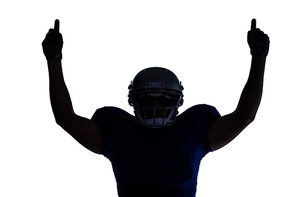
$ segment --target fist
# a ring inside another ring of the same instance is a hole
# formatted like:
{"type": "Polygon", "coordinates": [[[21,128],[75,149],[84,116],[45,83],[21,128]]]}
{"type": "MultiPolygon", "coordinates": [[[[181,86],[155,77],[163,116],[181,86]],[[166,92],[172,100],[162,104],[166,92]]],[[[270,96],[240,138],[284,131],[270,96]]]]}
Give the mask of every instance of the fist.
{"type": "Polygon", "coordinates": [[[49,61],[57,59],[62,59],[62,54],[63,40],[62,35],[59,31],[59,20],[55,20],[54,29],[50,29],[42,43],[43,50],[44,54],[45,55],[47,60],[49,61]]]}
{"type": "Polygon", "coordinates": [[[268,35],[266,34],[258,28],[256,28],[256,19],[253,19],[251,23],[251,29],[248,33],[248,37],[247,40],[251,51],[251,55],[254,56],[267,56],[269,49],[269,43],[270,43],[268,35]]]}

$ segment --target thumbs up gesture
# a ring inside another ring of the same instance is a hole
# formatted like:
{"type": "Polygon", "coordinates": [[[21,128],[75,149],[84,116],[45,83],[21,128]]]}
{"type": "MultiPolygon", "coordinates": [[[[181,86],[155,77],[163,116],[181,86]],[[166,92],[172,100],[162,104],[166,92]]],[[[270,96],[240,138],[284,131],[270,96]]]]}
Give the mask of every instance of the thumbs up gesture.
{"type": "Polygon", "coordinates": [[[247,40],[251,51],[251,55],[254,56],[267,56],[269,49],[269,45],[270,41],[268,35],[266,34],[258,28],[256,28],[256,19],[253,19],[251,22],[251,29],[248,33],[248,37],[247,40]]]}
{"type": "Polygon", "coordinates": [[[59,31],[59,20],[55,20],[54,29],[50,29],[42,43],[43,50],[44,54],[45,55],[47,60],[49,61],[57,59],[62,59],[62,54],[63,40],[62,35],[59,31]]]}

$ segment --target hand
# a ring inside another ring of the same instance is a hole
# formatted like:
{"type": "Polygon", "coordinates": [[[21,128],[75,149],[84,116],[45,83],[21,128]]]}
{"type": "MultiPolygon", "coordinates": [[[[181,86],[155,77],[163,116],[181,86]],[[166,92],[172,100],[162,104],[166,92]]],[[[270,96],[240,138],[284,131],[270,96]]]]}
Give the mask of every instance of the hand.
{"type": "Polygon", "coordinates": [[[55,20],[54,29],[50,29],[42,43],[43,49],[43,51],[45,55],[47,60],[49,61],[58,59],[62,59],[62,54],[63,40],[62,35],[59,31],[59,19],[55,20]]]}
{"type": "Polygon", "coordinates": [[[251,29],[248,33],[248,37],[247,39],[249,46],[251,50],[251,55],[254,56],[267,56],[269,49],[269,43],[270,43],[268,35],[266,34],[258,28],[256,28],[256,19],[253,19],[251,23],[251,29]]]}

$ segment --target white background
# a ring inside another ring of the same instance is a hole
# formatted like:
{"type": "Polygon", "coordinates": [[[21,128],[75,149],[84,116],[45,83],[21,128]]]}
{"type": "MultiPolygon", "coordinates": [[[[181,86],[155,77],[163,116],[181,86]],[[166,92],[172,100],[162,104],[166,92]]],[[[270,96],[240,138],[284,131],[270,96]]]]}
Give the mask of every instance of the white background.
{"type": "Polygon", "coordinates": [[[138,1],[36,1],[31,0],[25,1],[12,1],[1,2],[0,11],[1,32],[0,41],[1,58],[0,77],[1,82],[0,167],[0,196],[10,197],[21,196],[58,196],[96,196],[117,197],[116,185],[110,162],[102,156],[86,150],[56,124],[50,106],[48,86],[48,73],[46,61],[42,51],[41,43],[56,18],[60,19],[60,30],[64,37],[63,60],[63,71],[76,114],[90,118],[97,108],[105,106],[116,106],[133,113],[132,108],[127,104],[128,85],[138,71],[151,66],[162,66],[174,71],[184,85],[185,103],[180,109],[181,112],[193,105],[203,103],[215,106],[222,115],[232,112],[235,108],[248,76],[251,59],[247,42],[247,32],[250,28],[252,18],[257,18],[257,26],[269,35],[271,42],[266,67],[263,98],[255,121],[232,142],[222,149],[207,155],[201,163],[198,180],[197,196],[204,197],[225,196],[229,197],[260,196],[296,196],[295,187],[295,130],[295,40],[295,5],[292,0],[272,1],[249,0],[245,1],[218,0],[206,1],[164,1],[160,0],[138,1]]]}

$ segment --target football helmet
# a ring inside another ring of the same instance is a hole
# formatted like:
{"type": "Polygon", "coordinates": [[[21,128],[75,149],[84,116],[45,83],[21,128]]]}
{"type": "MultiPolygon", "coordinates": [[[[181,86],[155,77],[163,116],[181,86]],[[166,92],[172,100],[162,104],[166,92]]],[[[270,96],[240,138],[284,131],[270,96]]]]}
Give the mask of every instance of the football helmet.
{"type": "Polygon", "coordinates": [[[183,87],[179,81],[176,75],[171,71],[167,69],[159,67],[150,67],[152,68],[147,68],[141,71],[136,75],[131,83],[128,88],[130,93],[128,94],[129,100],[129,104],[134,107],[135,118],[136,122],[147,127],[154,128],[159,128],[173,124],[177,117],[178,112],[178,108],[183,104],[183,87]]]}

